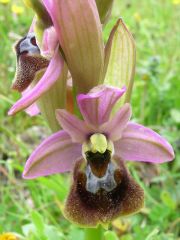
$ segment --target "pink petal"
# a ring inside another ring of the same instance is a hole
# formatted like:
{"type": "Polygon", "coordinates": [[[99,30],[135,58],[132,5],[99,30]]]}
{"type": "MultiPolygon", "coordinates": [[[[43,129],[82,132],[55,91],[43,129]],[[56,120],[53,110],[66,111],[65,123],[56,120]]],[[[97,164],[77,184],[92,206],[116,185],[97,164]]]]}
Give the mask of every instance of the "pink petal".
{"type": "Polygon", "coordinates": [[[25,112],[32,117],[33,116],[35,116],[39,114],[40,112],[40,111],[36,103],[33,103],[33,104],[29,106],[29,107],[25,109],[25,112]]]}
{"type": "Polygon", "coordinates": [[[79,144],[73,144],[69,135],[64,131],[59,131],[43,141],[31,155],[27,161],[25,167],[23,175],[24,178],[34,178],[53,174],[60,173],[72,170],[74,162],[80,157],[81,157],[81,145],[79,144]]]}
{"type": "Polygon", "coordinates": [[[58,45],[58,38],[54,27],[50,27],[48,28],[44,31],[42,43],[41,52],[43,55],[52,56],[54,53],[54,51],[58,45]]]}
{"type": "MultiPolygon", "coordinates": [[[[40,111],[36,103],[33,103],[33,104],[29,106],[29,107],[24,110],[28,115],[33,116],[34,116],[40,113],[40,111]]],[[[22,92],[22,96],[26,95],[30,90],[31,92],[31,86],[29,86],[26,90],[22,92]]]]}
{"type": "Polygon", "coordinates": [[[88,127],[85,124],[85,122],[79,119],[74,115],[71,114],[65,110],[61,109],[57,109],[59,110],[56,110],[56,115],[57,119],[59,122],[62,128],[70,135],[73,142],[77,142],[82,143],[87,139],[89,131],[88,127]]]}
{"type": "Polygon", "coordinates": [[[82,94],[78,95],[77,99],[79,107],[84,119],[86,122],[95,126],[98,126],[108,121],[113,107],[119,98],[123,95],[126,90],[125,87],[121,89],[107,86],[98,86],[100,87],[95,87],[90,93],[86,94],[82,94]]]}
{"type": "Polygon", "coordinates": [[[122,137],[119,141],[115,142],[115,154],[116,154],[120,157],[125,160],[134,161],[139,161],[157,163],[161,163],[173,160],[174,156],[174,152],[172,146],[162,137],[158,134],[152,130],[141,125],[133,123],[129,123],[127,127],[124,131],[122,137]]]}
{"type": "Polygon", "coordinates": [[[49,90],[52,85],[56,82],[62,71],[64,63],[63,58],[61,57],[59,53],[59,49],[57,48],[55,53],[53,57],[50,62],[48,67],[42,78],[40,80],[31,91],[30,91],[14,104],[7,114],[12,115],[26,108],[32,104],[43,94],[49,90]]]}
{"type": "Polygon", "coordinates": [[[108,136],[109,139],[113,141],[116,141],[120,139],[122,135],[123,131],[126,127],[131,116],[132,112],[131,113],[131,108],[130,104],[127,103],[121,108],[120,109],[113,118],[114,119],[110,120],[101,127],[102,132],[106,132],[108,136]]]}

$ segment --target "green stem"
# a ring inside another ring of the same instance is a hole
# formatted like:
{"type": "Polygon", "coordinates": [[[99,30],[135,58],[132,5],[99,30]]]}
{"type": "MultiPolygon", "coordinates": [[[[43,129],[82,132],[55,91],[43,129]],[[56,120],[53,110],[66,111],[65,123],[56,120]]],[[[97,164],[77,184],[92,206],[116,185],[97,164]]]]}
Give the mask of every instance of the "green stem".
{"type": "Polygon", "coordinates": [[[85,231],[85,236],[84,240],[102,240],[103,238],[103,230],[101,226],[97,227],[99,228],[86,228],[85,231]]]}

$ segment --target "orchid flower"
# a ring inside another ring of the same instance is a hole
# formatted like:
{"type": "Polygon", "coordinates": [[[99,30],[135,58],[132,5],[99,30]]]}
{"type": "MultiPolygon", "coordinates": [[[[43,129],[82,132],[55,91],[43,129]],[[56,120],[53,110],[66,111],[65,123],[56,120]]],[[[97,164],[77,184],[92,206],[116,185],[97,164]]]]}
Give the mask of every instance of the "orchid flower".
{"type": "Polygon", "coordinates": [[[63,63],[63,60],[58,50],[58,42],[54,28],[50,27],[51,28],[46,29],[43,37],[42,47],[41,50],[37,44],[35,36],[33,32],[29,32],[26,37],[23,38],[16,44],[15,49],[17,56],[17,66],[15,78],[12,88],[22,93],[22,97],[16,105],[11,108],[9,114],[13,114],[14,109],[18,106],[21,108],[25,108],[27,106],[26,112],[33,116],[39,113],[39,109],[43,114],[54,131],[59,129],[57,122],[53,113],[57,108],[61,107],[65,107],[65,103],[66,93],[64,90],[66,86],[67,74],[67,69],[66,64],[63,63]],[[53,81],[55,83],[51,86],[53,81]],[[26,98],[26,101],[22,100],[26,98]],[[51,117],[47,116],[51,114],[51,117]]]}
{"type": "Polygon", "coordinates": [[[150,129],[138,124],[129,121],[131,116],[131,107],[129,103],[124,104],[111,119],[111,113],[114,106],[119,99],[122,98],[126,91],[125,87],[121,89],[102,85],[94,88],[88,94],[79,94],[77,97],[78,106],[83,117],[83,121],[62,108],[56,111],[56,117],[63,130],[61,130],[44,140],[31,155],[27,161],[23,175],[24,177],[29,179],[47,175],[73,171],[73,181],[71,189],[65,205],[64,214],[71,221],[82,226],[89,226],[94,227],[100,224],[107,224],[118,216],[127,215],[136,212],[143,206],[144,198],[143,190],[132,178],[126,169],[125,165],[125,161],[137,161],[155,163],[161,163],[171,161],[174,157],[174,153],[170,144],[162,137],[150,129]]]}

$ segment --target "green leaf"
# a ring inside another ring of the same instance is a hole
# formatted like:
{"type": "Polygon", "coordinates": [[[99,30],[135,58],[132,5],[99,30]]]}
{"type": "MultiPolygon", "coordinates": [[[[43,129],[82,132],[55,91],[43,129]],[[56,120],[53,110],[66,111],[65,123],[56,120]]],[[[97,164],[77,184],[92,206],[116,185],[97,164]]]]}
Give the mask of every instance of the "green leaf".
{"type": "Polygon", "coordinates": [[[51,189],[52,191],[56,193],[56,195],[60,200],[64,200],[66,198],[68,191],[68,187],[70,187],[66,183],[62,176],[60,175],[56,176],[52,176],[49,178],[47,178],[43,177],[38,179],[39,182],[43,185],[47,187],[47,189],[51,189]]]}
{"type": "Polygon", "coordinates": [[[121,240],[133,240],[134,239],[131,234],[125,234],[127,235],[123,235],[121,238],[121,240]]]}
{"type": "Polygon", "coordinates": [[[167,219],[168,219],[169,215],[170,213],[171,215],[171,209],[166,207],[164,204],[160,204],[162,205],[159,205],[152,207],[150,212],[148,216],[151,220],[153,223],[157,223],[158,221],[158,224],[163,223],[161,224],[165,224],[167,219]]]}
{"type": "Polygon", "coordinates": [[[31,215],[32,221],[36,228],[37,233],[40,235],[44,235],[44,222],[42,217],[37,211],[33,211],[31,215]]]}
{"type": "Polygon", "coordinates": [[[111,231],[108,231],[104,233],[104,239],[107,240],[118,240],[118,238],[115,232],[111,231]]]}
{"type": "Polygon", "coordinates": [[[153,240],[156,235],[157,237],[158,232],[159,234],[159,229],[157,228],[155,228],[146,238],[145,240],[153,240]]]}
{"type": "Polygon", "coordinates": [[[171,196],[169,192],[165,191],[164,190],[161,194],[161,198],[164,204],[170,208],[174,210],[176,209],[176,204],[172,197],[171,196]]]}
{"type": "Polygon", "coordinates": [[[71,225],[69,231],[68,240],[75,240],[75,239],[79,240],[83,240],[84,238],[84,228],[82,231],[82,229],[75,227],[77,226],[71,225]]]}
{"type": "Polygon", "coordinates": [[[64,233],[59,232],[54,226],[47,226],[46,224],[45,229],[45,235],[46,235],[48,240],[57,240],[55,239],[60,240],[64,240],[66,239],[63,234],[64,233]]]}

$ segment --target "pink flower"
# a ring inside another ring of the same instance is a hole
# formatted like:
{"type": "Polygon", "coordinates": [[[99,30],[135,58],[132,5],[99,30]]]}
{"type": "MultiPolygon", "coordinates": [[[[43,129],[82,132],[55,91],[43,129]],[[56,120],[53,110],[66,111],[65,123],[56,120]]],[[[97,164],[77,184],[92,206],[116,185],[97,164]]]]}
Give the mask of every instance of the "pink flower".
{"type": "Polygon", "coordinates": [[[112,141],[114,145],[114,154],[126,161],[139,161],[155,163],[161,163],[171,161],[174,157],[174,153],[170,144],[162,137],[150,129],[138,124],[129,121],[131,114],[131,108],[130,104],[125,104],[115,115],[111,120],[110,115],[113,107],[117,101],[125,93],[125,88],[120,89],[109,87],[103,87],[100,91],[96,92],[96,88],[87,94],[81,94],[77,97],[78,105],[84,120],[79,119],[65,110],[61,109],[56,111],[57,118],[60,124],[63,129],[48,138],[34,151],[28,160],[25,167],[24,176],[26,178],[33,178],[72,170],[74,162],[82,156],[82,144],[89,140],[90,136],[96,133],[104,134],[108,140],[112,141]]]}
{"type": "Polygon", "coordinates": [[[137,211],[143,206],[143,191],[138,185],[130,176],[124,166],[124,161],[138,161],[154,163],[161,163],[171,161],[174,157],[174,153],[170,144],[162,137],[150,129],[138,124],[129,121],[131,114],[131,106],[127,103],[120,108],[112,119],[110,116],[115,103],[122,97],[125,92],[125,88],[120,89],[106,86],[94,87],[88,94],[80,94],[77,98],[78,105],[84,120],[82,120],[62,109],[56,111],[57,119],[63,129],[43,141],[32,154],[27,161],[23,175],[27,179],[61,173],[74,170],[74,180],[65,208],[65,215],[69,220],[81,225],[85,225],[96,226],[99,222],[106,223],[120,215],[126,215],[137,211]],[[91,204],[95,206],[93,211],[89,207],[91,204]],[[83,214],[86,210],[86,215],[83,214]]]}

